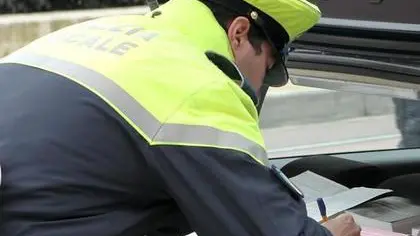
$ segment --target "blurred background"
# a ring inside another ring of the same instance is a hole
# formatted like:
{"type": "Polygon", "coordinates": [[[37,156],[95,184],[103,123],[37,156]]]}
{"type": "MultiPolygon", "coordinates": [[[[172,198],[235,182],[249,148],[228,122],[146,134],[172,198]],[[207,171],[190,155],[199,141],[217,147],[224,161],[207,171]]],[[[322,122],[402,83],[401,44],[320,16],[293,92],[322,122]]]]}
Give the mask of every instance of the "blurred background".
{"type": "Polygon", "coordinates": [[[26,13],[39,12],[63,10],[90,9],[131,6],[142,5],[146,4],[144,0],[0,0],[0,13],[4,14],[11,13],[26,13]]]}

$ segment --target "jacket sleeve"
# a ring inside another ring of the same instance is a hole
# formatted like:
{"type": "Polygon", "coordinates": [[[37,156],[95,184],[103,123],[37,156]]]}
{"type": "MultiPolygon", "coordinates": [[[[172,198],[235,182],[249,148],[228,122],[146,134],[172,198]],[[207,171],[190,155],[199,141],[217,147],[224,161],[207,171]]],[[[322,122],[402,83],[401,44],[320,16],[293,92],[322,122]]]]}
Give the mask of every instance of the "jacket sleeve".
{"type": "Polygon", "coordinates": [[[201,236],[257,236],[332,235],[329,231],[321,225],[307,216],[303,200],[296,200],[282,184],[277,180],[268,167],[260,164],[243,152],[227,149],[208,147],[195,147],[179,145],[161,145],[153,147],[154,165],[168,192],[174,199],[194,230],[201,236]]]}

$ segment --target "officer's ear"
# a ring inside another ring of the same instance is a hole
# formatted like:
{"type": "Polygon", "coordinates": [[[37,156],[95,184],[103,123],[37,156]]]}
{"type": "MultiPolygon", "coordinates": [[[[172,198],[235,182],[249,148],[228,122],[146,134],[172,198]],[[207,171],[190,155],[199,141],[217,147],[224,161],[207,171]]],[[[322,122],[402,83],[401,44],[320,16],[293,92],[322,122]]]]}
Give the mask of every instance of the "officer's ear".
{"type": "Polygon", "coordinates": [[[240,16],[233,19],[228,28],[227,34],[231,45],[232,49],[236,51],[237,50],[247,42],[248,42],[248,35],[251,25],[250,21],[246,17],[240,16]]]}

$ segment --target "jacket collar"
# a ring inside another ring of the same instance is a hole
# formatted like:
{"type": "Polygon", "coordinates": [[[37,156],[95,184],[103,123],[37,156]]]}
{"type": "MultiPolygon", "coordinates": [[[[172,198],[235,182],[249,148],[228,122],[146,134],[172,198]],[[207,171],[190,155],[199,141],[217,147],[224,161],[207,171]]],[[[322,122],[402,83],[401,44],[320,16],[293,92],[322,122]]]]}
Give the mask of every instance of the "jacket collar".
{"type": "Polygon", "coordinates": [[[156,11],[162,11],[162,16],[166,22],[170,22],[168,26],[180,32],[187,37],[189,41],[197,47],[204,51],[202,52],[211,51],[223,56],[233,62],[233,54],[225,31],[218,23],[210,9],[203,3],[197,0],[171,0],[164,4],[156,11]]]}
{"type": "Polygon", "coordinates": [[[256,107],[259,103],[257,95],[234,63],[234,59],[228,38],[224,29],[219,24],[212,12],[205,4],[197,0],[170,0],[155,11],[160,11],[163,13],[158,17],[163,19],[168,25],[171,29],[175,29],[180,32],[188,38],[188,41],[203,51],[210,61],[214,64],[230,78],[236,81],[240,81],[240,85],[242,89],[251,99],[256,107]]]}

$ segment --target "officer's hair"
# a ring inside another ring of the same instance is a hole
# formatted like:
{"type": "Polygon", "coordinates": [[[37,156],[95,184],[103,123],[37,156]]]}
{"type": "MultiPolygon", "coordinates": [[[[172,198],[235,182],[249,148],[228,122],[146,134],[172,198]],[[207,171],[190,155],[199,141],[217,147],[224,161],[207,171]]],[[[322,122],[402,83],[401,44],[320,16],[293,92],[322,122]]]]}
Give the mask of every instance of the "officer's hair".
{"type": "MultiPolygon", "coordinates": [[[[200,0],[209,7],[213,13],[216,19],[226,32],[227,32],[229,23],[230,22],[236,18],[236,17],[243,16],[232,11],[218,4],[211,2],[212,1],[200,0]]],[[[249,41],[259,55],[262,51],[262,43],[266,40],[266,36],[265,35],[256,25],[251,23],[250,29],[248,35],[249,41]]]]}

